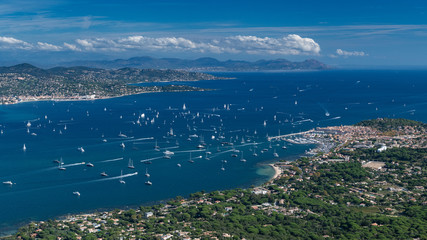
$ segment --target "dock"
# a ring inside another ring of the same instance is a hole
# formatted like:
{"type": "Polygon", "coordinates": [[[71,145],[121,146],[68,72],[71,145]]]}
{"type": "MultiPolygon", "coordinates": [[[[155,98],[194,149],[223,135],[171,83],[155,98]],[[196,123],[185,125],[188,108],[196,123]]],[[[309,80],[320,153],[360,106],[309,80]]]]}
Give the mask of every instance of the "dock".
{"type": "Polygon", "coordinates": [[[316,130],[313,129],[303,132],[294,133],[282,135],[267,137],[268,141],[276,140],[280,140],[280,139],[293,136],[301,135],[311,133],[315,131],[316,130]]]}

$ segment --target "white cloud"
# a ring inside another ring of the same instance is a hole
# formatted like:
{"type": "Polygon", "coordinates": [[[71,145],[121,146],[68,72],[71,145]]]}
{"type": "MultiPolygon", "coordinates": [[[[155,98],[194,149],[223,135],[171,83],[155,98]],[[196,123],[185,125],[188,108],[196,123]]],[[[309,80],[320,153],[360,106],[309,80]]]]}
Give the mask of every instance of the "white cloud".
{"type": "Polygon", "coordinates": [[[20,49],[29,50],[33,48],[33,47],[31,44],[21,40],[11,37],[6,37],[0,36],[0,49],[20,49]]]}
{"type": "Polygon", "coordinates": [[[81,51],[81,49],[76,46],[77,45],[71,44],[64,42],[63,44],[65,49],[67,49],[73,51],[81,51]]]}
{"type": "Polygon", "coordinates": [[[346,57],[351,56],[368,56],[368,54],[362,51],[346,51],[341,49],[337,49],[336,52],[337,55],[346,57]]]}
{"type": "Polygon", "coordinates": [[[187,51],[196,52],[227,53],[267,54],[270,55],[318,55],[320,52],[320,45],[310,38],[303,38],[295,33],[281,38],[275,38],[251,36],[244,36],[240,35],[218,39],[210,39],[202,41],[197,41],[181,37],[163,37],[155,38],[135,35],[112,40],[102,39],[76,39],[77,44],[87,51],[109,51],[113,50],[118,51],[135,50],[162,51],[187,51]]]}
{"type": "Polygon", "coordinates": [[[195,40],[182,37],[149,37],[137,35],[124,37],[112,38],[98,38],[76,39],[74,44],[65,42],[60,45],[56,45],[51,43],[39,42],[33,45],[18,39],[7,37],[0,37],[0,48],[35,50],[56,51],[75,51],[98,52],[109,52],[138,51],[145,52],[149,51],[186,52],[213,53],[217,54],[226,53],[240,53],[264,55],[318,55],[320,52],[320,45],[310,38],[304,38],[295,34],[291,34],[283,37],[276,38],[240,35],[214,39],[214,38],[199,40],[195,40]]]}
{"type": "Polygon", "coordinates": [[[39,42],[37,44],[39,49],[41,50],[54,51],[61,51],[62,49],[62,47],[47,43],[39,42]]]}
{"type": "Polygon", "coordinates": [[[285,55],[318,55],[320,52],[320,45],[310,38],[303,38],[300,36],[295,34],[291,34],[282,38],[272,38],[266,37],[262,38],[254,36],[240,36],[228,37],[225,42],[225,43],[242,52],[245,52],[251,54],[262,54],[285,55]]]}

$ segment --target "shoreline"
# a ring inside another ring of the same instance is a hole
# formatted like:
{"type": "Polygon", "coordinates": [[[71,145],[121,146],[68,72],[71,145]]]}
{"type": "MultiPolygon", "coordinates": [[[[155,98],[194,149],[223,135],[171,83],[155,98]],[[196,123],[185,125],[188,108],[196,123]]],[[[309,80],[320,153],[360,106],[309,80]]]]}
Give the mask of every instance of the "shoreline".
{"type": "Polygon", "coordinates": [[[267,164],[271,167],[272,167],[275,172],[275,173],[268,182],[270,182],[280,177],[282,173],[282,172],[281,168],[280,168],[275,165],[277,163],[270,163],[272,164],[267,164]]]}
{"type": "Polygon", "coordinates": [[[118,98],[130,96],[133,96],[141,94],[156,93],[168,93],[175,92],[206,91],[210,91],[213,89],[201,89],[199,90],[187,90],[165,91],[148,91],[131,94],[127,94],[114,96],[110,96],[91,98],[31,98],[11,103],[4,103],[0,104],[0,106],[4,105],[2,106],[12,105],[24,103],[39,102],[46,102],[50,101],[55,102],[72,102],[89,101],[104,100],[118,98]]]}

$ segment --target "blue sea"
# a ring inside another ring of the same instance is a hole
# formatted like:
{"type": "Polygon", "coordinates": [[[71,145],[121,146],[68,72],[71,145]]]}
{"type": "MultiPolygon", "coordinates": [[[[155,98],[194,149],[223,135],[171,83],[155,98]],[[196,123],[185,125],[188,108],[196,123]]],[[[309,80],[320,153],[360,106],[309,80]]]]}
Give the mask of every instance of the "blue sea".
{"type": "Polygon", "coordinates": [[[294,145],[284,142],[268,142],[266,137],[308,130],[314,127],[353,124],[361,120],[381,117],[406,118],[427,122],[427,70],[333,70],[329,71],[240,73],[213,73],[220,76],[234,79],[192,82],[186,84],[213,90],[201,92],[154,93],[94,101],[32,102],[0,106],[0,182],[12,181],[14,185],[0,184],[0,233],[6,234],[14,231],[21,225],[34,220],[45,220],[71,214],[118,208],[127,208],[150,204],[202,190],[209,191],[248,187],[261,184],[269,179],[275,173],[266,163],[278,160],[273,157],[273,152],[279,153],[280,159],[295,159],[314,146],[306,145],[294,145]],[[135,168],[127,167],[131,159],[135,168]],[[100,176],[103,171],[109,176],[100,176]],[[261,154],[262,149],[269,150],[261,154]],[[165,158],[165,153],[172,152],[165,158]],[[60,165],[66,170],[59,170],[60,165]]]}

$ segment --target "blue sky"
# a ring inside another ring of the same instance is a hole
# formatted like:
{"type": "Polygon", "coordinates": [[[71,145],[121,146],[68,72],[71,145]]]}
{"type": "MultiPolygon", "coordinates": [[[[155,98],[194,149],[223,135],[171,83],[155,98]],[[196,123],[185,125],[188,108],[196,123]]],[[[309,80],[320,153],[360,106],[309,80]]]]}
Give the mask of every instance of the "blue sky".
{"type": "Polygon", "coordinates": [[[24,61],[41,64],[46,64],[65,61],[127,58],[137,56],[174,57],[194,59],[200,57],[214,57],[222,60],[233,59],[250,60],[284,58],[295,61],[313,58],[332,65],[343,66],[357,65],[362,66],[427,66],[427,3],[423,1],[381,1],[326,1],[280,1],[266,0],[262,1],[218,0],[214,1],[126,0],[119,1],[97,0],[88,1],[78,0],[1,0],[0,5],[0,63],[4,64],[24,61]]]}

